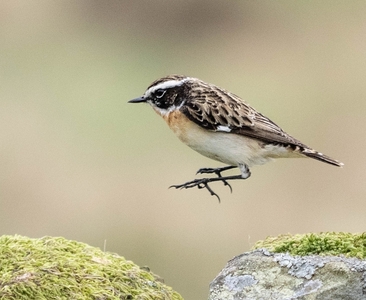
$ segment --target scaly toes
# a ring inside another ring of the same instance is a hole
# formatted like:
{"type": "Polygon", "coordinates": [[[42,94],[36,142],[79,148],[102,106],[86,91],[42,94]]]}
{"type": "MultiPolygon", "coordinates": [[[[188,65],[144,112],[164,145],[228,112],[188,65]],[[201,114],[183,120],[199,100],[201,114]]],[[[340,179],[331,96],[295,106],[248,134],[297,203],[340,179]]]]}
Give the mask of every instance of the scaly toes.
{"type": "Polygon", "coordinates": [[[215,173],[216,169],[212,168],[203,168],[199,169],[196,173],[196,175],[199,174],[206,174],[215,173]]]}

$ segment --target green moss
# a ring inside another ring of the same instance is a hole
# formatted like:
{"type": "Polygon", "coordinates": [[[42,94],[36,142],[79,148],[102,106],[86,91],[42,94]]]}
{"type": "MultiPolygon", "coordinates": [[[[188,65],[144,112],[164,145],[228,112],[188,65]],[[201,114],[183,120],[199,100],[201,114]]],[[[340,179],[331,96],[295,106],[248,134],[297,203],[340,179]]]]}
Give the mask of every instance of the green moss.
{"type": "Polygon", "coordinates": [[[123,299],[145,300],[154,299],[183,299],[180,295],[161,282],[151,273],[115,254],[103,252],[99,249],[74,241],[70,241],[63,238],[46,237],[38,239],[32,239],[20,236],[1,236],[0,241],[0,299],[10,300],[15,299],[92,299],[96,300],[123,299]]]}
{"type": "Polygon", "coordinates": [[[362,259],[366,258],[366,233],[356,234],[347,233],[323,232],[325,233],[313,234],[314,233],[299,235],[291,235],[289,234],[276,237],[267,237],[264,241],[259,241],[254,245],[253,249],[265,248],[272,252],[281,253],[288,252],[293,255],[301,255],[301,256],[314,254],[321,255],[339,255],[341,254],[348,257],[356,257],[362,259]]]}

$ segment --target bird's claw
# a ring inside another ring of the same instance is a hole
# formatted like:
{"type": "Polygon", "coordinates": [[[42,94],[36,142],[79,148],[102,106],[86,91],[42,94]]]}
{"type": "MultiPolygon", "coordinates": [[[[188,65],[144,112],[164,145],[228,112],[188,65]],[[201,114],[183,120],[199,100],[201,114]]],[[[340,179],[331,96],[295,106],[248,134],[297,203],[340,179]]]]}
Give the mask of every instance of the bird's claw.
{"type": "Polygon", "coordinates": [[[204,189],[204,188],[208,190],[212,196],[216,196],[220,203],[220,197],[213,191],[209,185],[209,183],[219,181],[223,182],[224,185],[229,187],[232,193],[232,188],[228,181],[229,180],[242,180],[247,178],[242,177],[242,175],[238,175],[222,177],[221,172],[231,169],[235,168],[235,166],[227,166],[220,168],[202,168],[197,171],[197,174],[211,174],[213,173],[217,175],[217,177],[196,179],[179,185],[173,185],[168,188],[173,187],[177,189],[186,189],[196,187],[199,189],[204,189]]]}
{"type": "MultiPolygon", "coordinates": [[[[227,167],[217,168],[202,168],[200,169],[196,172],[196,176],[198,174],[212,174],[212,173],[216,174],[219,178],[223,178],[223,177],[220,172],[233,168],[233,166],[225,166],[227,167]]],[[[232,188],[230,184],[224,179],[222,181],[224,184],[224,186],[228,186],[230,189],[231,194],[232,192],[232,188]]]]}
{"type": "Polygon", "coordinates": [[[205,188],[210,192],[211,196],[216,196],[219,202],[221,202],[220,199],[220,198],[217,193],[214,192],[208,184],[209,180],[209,178],[205,178],[201,179],[196,179],[192,181],[187,182],[183,184],[177,185],[173,185],[168,188],[170,188],[175,187],[173,188],[180,189],[185,189],[192,188],[197,186],[198,189],[202,189],[205,188]]]}

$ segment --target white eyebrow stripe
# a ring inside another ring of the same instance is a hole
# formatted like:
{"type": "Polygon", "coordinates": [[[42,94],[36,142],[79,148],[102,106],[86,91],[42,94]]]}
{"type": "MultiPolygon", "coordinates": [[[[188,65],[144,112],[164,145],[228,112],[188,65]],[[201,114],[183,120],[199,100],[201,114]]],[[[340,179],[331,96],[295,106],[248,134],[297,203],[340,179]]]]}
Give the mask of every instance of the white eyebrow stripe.
{"type": "Polygon", "coordinates": [[[184,84],[184,83],[192,78],[189,77],[187,77],[181,80],[170,80],[159,84],[150,88],[145,92],[144,97],[146,97],[154,93],[156,90],[161,89],[166,89],[180,86],[184,84]]]}

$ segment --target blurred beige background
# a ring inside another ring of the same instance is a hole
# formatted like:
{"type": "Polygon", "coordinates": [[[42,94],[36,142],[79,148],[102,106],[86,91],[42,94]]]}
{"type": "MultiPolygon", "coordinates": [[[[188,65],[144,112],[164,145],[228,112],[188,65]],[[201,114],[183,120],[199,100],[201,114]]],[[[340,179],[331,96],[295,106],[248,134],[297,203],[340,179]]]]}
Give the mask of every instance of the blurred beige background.
{"type": "Polygon", "coordinates": [[[229,259],[249,249],[258,240],[270,235],[327,231],[365,232],[366,191],[365,134],[366,118],[366,1],[140,1],[9,1],[0,2],[0,233],[39,237],[47,235],[62,236],[103,248],[122,255],[140,265],[147,265],[187,299],[206,299],[210,282],[229,259]],[[202,167],[215,167],[221,165],[201,156],[179,142],[161,119],[146,105],[127,104],[128,100],[141,95],[152,81],[172,72],[197,77],[225,88],[239,95],[298,139],[320,151],[345,163],[343,170],[310,159],[282,160],[252,169],[252,177],[247,181],[233,183],[233,193],[218,183],[211,186],[221,197],[221,204],[205,190],[172,190],[168,186],[194,179],[196,170],[202,167]]]}

